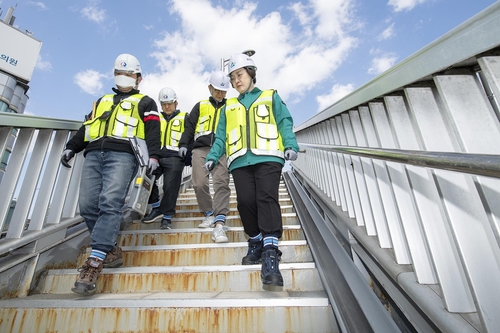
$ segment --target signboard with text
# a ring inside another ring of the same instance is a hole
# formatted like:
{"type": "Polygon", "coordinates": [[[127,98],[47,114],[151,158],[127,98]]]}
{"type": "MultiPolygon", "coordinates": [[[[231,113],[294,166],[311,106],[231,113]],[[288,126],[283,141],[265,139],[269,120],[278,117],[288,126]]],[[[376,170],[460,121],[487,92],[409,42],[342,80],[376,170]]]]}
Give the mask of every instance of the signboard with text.
{"type": "Polygon", "coordinates": [[[42,42],[1,21],[0,22],[0,70],[17,77],[23,80],[30,81],[32,76],[39,53],[41,48],[42,42]]]}

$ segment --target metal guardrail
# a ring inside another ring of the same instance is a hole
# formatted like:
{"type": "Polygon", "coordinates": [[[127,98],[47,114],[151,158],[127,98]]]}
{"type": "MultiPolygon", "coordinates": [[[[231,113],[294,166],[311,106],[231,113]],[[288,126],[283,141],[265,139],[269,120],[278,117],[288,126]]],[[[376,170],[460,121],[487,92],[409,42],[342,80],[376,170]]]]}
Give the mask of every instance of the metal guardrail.
{"type": "Polygon", "coordinates": [[[465,173],[482,176],[486,176],[500,178],[500,155],[488,154],[455,153],[447,152],[416,151],[399,149],[365,148],[303,143],[298,143],[302,147],[309,147],[321,150],[359,156],[412,165],[465,173]]]}

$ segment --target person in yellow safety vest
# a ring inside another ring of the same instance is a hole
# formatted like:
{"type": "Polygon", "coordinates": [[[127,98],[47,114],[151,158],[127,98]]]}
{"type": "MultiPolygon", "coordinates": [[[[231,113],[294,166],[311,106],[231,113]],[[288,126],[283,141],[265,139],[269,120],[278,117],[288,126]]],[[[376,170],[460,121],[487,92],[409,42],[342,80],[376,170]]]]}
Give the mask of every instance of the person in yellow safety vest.
{"type": "Polygon", "coordinates": [[[158,187],[155,180],[148,203],[152,204],[152,209],[150,213],[141,220],[145,223],[151,223],[161,219],[160,229],[171,229],[171,221],[176,212],[175,207],[181,184],[183,169],[185,165],[185,158],[179,157],[179,142],[184,131],[186,121],[189,115],[188,113],[177,110],[177,96],[174,90],[169,87],[165,87],[160,90],[158,98],[162,111],[160,114],[161,126],[161,150],[160,167],[155,174],[158,177],[163,175],[163,196],[160,201],[158,187]]]}
{"type": "Polygon", "coordinates": [[[148,148],[150,169],[154,171],[158,166],[161,153],[160,148],[160,119],[155,101],[149,97],[139,93],[138,86],[142,80],[140,62],[131,54],[121,54],[116,59],[114,65],[114,80],[116,87],[112,89],[114,94],[105,95],[97,100],[92,111],[85,117],[85,121],[78,131],[67,143],[61,157],[61,162],[64,167],[71,168],[70,161],[76,154],[82,151],[85,158],[82,170],[79,197],[80,214],[85,221],[90,233],[91,252],[85,263],[77,270],[80,272],[74,285],[73,292],[85,295],[95,294],[97,280],[103,267],[119,267],[123,264],[122,249],[115,244],[123,215],[122,211],[131,182],[136,174],[139,164],[130,143],[129,138],[136,137],[145,140],[148,148]]]}
{"type": "Polygon", "coordinates": [[[181,138],[179,154],[184,157],[188,151],[188,147],[192,143],[192,183],[200,211],[204,213],[205,217],[198,227],[203,228],[214,227],[212,234],[212,240],[217,243],[229,242],[224,229],[226,216],[229,212],[229,203],[231,191],[229,185],[229,174],[225,154],[220,158],[216,167],[210,172],[206,171],[204,167],[207,156],[214,141],[215,133],[222,108],[226,101],[225,96],[230,87],[229,79],[226,73],[222,71],[216,71],[210,75],[208,88],[210,97],[195,104],[190,113],[185,130],[181,138]],[[211,172],[213,187],[213,200],[209,186],[209,178],[211,172]]]}
{"type": "Polygon", "coordinates": [[[293,120],[287,107],[275,90],[261,90],[255,86],[257,68],[250,56],[243,54],[236,54],[229,58],[229,72],[231,85],[238,91],[239,97],[227,99],[220,117],[215,137],[215,141],[206,159],[205,167],[208,171],[213,169],[222,155],[227,154],[228,166],[233,178],[237,195],[238,210],[242,221],[245,233],[249,236],[247,255],[241,259],[243,265],[262,262],[261,279],[264,285],[283,286],[283,279],[279,267],[281,252],[278,248],[278,240],[282,235],[283,229],[279,199],[279,185],[285,160],[296,160],[299,149],[293,129],[293,120]]]}

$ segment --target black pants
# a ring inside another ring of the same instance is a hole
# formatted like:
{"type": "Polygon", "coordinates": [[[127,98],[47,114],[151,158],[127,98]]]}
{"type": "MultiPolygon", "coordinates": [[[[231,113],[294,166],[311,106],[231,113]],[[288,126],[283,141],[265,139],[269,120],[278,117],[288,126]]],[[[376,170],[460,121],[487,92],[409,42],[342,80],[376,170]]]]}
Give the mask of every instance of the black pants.
{"type": "MultiPolygon", "coordinates": [[[[160,212],[166,215],[174,216],[175,212],[176,203],[178,196],[182,179],[182,173],[185,163],[180,157],[170,157],[166,158],[161,158],[159,162],[161,170],[161,173],[154,172],[157,178],[163,174],[163,196],[159,208],[160,212]]],[[[156,203],[159,199],[159,193],[156,180],[153,185],[152,191],[148,201],[148,203],[156,203]]]]}
{"type": "Polygon", "coordinates": [[[244,228],[245,233],[251,237],[257,236],[260,232],[264,237],[267,235],[273,235],[279,238],[282,236],[283,228],[281,210],[279,203],[279,185],[281,177],[282,165],[276,162],[268,162],[235,169],[231,172],[233,177],[237,195],[237,206],[244,228]]]}

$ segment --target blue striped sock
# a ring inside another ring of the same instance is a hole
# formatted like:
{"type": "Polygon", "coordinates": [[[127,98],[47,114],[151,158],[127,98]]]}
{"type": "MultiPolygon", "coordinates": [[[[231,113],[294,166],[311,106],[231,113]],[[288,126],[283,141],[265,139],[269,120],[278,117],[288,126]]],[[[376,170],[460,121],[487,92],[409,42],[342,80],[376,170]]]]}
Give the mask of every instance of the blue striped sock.
{"type": "Polygon", "coordinates": [[[169,215],[165,215],[164,213],[163,219],[167,219],[171,220],[172,218],[173,217],[169,215]]]}
{"type": "Polygon", "coordinates": [[[106,258],[107,253],[104,252],[99,250],[92,249],[90,254],[89,256],[90,258],[94,258],[102,261],[103,260],[106,258]]]}
{"type": "Polygon", "coordinates": [[[152,203],[152,208],[158,208],[160,205],[160,201],[156,201],[158,202],[152,203]]]}
{"type": "Polygon", "coordinates": [[[218,214],[215,218],[214,223],[220,223],[224,224],[226,219],[226,216],[222,214],[218,214]]]}
{"type": "Polygon", "coordinates": [[[259,233],[257,236],[252,237],[248,238],[252,241],[261,241],[262,239],[262,234],[259,233]]]}
{"type": "Polygon", "coordinates": [[[274,236],[265,236],[263,240],[263,247],[273,247],[278,248],[278,238],[274,236]]]}
{"type": "Polygon", "coordinates": [[[208,211],[204,213],[206,215],[204,216],[209,216],[213,215],[214,211],[213,210],[209,210],[211,211],[208,211]]]}

